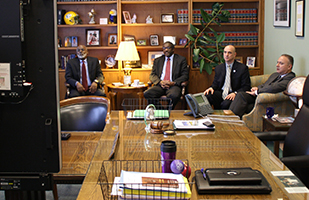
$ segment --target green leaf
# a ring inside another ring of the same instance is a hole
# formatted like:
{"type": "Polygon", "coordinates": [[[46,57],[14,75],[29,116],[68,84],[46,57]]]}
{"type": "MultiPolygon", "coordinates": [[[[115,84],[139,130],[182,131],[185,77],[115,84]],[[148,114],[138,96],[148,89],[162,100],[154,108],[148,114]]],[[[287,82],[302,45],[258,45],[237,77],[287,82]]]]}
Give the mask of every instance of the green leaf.
{"type": "Polygon", "coordinates": [[[193,61],[196,62],[198,61],[199,57],[200,49],[193,49],[193,61]]]}
{"type": "Polygon", "coordinates": [[[210,75],[212,72],[212,67],[211,63],[206,63],[204,68],[206,72],[210,75]]]}
{"type": "Polygon", "coordinates": [[[200,59],[199,61],[200,69],[200,73],[202,73],[202,71],[204,68],[205,63],[204,59],[200,59]]]}
{"type": "Polygon", "coordinates": [[[225,33],[221,33],[217,38],[217,42],[220,43],[224,41],[225,39],[225,33]]]}
{"type": "Polygon", "coordinates": [[[222,21],[225,22],[229,21],[229,18],[221,15],[216,16],[222,21]]]}
{"type": "Polygon", "coordinates": [[[202,8],[200,9],[202,18],[204,21],[204,22],[208,23],[210,20],[211,19],[209,15],[208,16],[208,12],[207,14],[202,8]]]}
{"type": "Polygon", "coordinates": [[[214,48],[207,48],[207,51],[212,52],[216,52],[216,49],[214,48]]]}
{"type": "Polygon", "coordinates": [[[188,38],[189,41],[193,41],[194,43],[195,39],[195,37],[194,39],[191,35],[185,34],[185,37],[188,38]]]}
{"type": "Polygon", "coordinates": [[[190,30],[193,34],[194,35],[198,35],[199,29],[194,26],[191,24],[190,25],[190,30]]]}

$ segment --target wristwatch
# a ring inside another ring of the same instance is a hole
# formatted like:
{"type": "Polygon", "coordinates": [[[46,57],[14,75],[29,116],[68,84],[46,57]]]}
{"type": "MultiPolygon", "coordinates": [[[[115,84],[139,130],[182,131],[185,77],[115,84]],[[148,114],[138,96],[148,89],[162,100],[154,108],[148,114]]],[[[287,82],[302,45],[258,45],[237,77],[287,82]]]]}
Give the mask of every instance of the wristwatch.
{"type": "Polygon", "coordinates": [[[233,92],[236,94],[237,94],[237,91],[233,92]]]}
{"type": "Polygon", "coordinates": [[[98,85],[99,85],[99,81],[96,79],[93,81],[98,85]]]}

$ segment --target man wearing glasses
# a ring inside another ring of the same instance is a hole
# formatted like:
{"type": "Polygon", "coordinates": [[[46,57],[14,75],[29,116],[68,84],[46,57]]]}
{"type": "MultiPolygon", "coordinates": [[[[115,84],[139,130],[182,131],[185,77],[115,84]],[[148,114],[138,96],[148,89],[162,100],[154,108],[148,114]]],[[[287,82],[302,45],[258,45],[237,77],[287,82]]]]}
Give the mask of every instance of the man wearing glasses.
{"type": "Polygon", "coordinates": [[[174,45],[170,42],[165,42],[163,45],[163,55],[155,59],[153,65],[151,73],[149,79],[155,85],[144,92],[144,97],[149,100],[155,98],[159,98],[165,94],[168,98],[172,99],[173,109],[181,97],[181,83],[188,80],[189,70],[188,70],[186,58],[177,54],[174,54],[174,45]]]}

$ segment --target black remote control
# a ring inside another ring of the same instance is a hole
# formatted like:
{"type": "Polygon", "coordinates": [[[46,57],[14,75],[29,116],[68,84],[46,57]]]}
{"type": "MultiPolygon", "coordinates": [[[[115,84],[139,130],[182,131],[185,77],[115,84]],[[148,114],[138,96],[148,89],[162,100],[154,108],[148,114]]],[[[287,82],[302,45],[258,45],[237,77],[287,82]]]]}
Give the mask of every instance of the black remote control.
{"type": "Polygon", "coordinates": [[[206,121],[202,124],[208,127],[214,127],[214,124],[210,121],[206,121]]]}
{"type": "Polygon", "coordinates": [[[71,136],[71,134],[69,133],[61,133],[61,140],[68,140],[71,136]]]}

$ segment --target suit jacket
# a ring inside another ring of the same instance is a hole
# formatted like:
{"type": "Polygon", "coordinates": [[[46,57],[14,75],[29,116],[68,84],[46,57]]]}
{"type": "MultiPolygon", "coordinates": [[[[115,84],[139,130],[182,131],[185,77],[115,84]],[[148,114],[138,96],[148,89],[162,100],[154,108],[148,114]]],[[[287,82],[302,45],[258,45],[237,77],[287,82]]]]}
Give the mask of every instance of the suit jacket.
{"type": "MultiPolygon", "coordinates": [[[[180,86],[182,82],[187,81],[189,77],[189,72],[187,64],[186,58],[177,54],[174,54],[172,69],[172,81],[176,83],[176,85],[180,86]]],[[[156,85],[161,81],[160,79],[162,72],[165,59],[165,57],[163,54],[162,56],[155,59],[149,79],[156,85]]]]}
{"type": "MultiPolygon", "coordinates": [[[[65,76],[66,80],[67,83],[70,84],[71,87],[76,88],[75,84],[76,82],[80,82],[80,78],[81,74],[80,69],[80,60],[77,58],[73,58],[75,59],[70,59],[67,63],[65,76]]],[[[91,57],[87,57],[88,69],[88,71],[89,77],[91,81],[90,85],[96,78],[99,82],[99,85],[103,82],[104,78],[100,65],[97,58],[91,57]]]]}
{"type": "MultiPolygon", "coordinates": [[[[236,61],[234,61],[233,66],[231,72],[231,87],[233,92],[238,91],[236,92],[247,91],[251,89],[251,84],[249,71],[247,66],[243,64],[236,61]]],[[[225,82],[226,68],[226,64],[224,63],[215,67],[215,75],[214,80],[211,86],[214,90],[221,90],[225,82]]]]}
{"type": "Polygon", "coordinates": [[[276,72],[272,74],[271,75],[266,82],[259,86],[258,87],[258,94],[261,93],[276,93],[281,92],[285,90],[290,80],[295,77],[295,73],[293,72],[291,72],[286,75],[278,80],[276,79],[278,78],[280,74],[276,72]]]}

